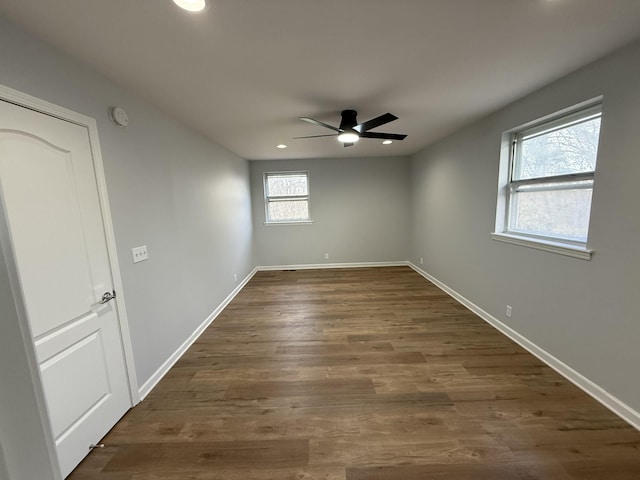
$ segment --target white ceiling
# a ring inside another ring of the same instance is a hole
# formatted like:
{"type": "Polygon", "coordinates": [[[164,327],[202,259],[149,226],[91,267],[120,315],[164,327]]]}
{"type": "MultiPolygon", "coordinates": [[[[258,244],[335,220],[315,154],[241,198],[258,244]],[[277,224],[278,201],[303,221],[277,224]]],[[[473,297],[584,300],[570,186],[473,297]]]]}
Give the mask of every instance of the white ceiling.
{"type": "Polygon", "coordinates": [[[625,44],[640,36],[640,0],[208,0],[209,7],[203,14],[189,14],[178,9],[170,0],[0,0],[0,14],[91,66],[238,155],[250,159],[409,155],[456,129],[625,44]],[[385,147],[379,140],[363,139],[353,147],[343,148],[333,137],[292,141],[293,136],[324,134],[332,131],[298,120],[298,116],[308,116],[338,126],[341,109],[357,109],[360,122],[390,111],[400,119],[376,130],[409,135],[405,140],[385,147]],[[274,148],[281,142],[290,146],[285,151],[274,148]]]}

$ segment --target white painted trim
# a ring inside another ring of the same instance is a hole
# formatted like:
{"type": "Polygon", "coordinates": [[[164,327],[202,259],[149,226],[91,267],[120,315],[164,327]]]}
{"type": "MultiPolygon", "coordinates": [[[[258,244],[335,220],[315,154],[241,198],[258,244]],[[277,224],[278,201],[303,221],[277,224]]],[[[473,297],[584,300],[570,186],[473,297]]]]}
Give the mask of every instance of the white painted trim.
{"type": "Polygon", "coordinates": [[[89,119],[88,129],[94,161],[97,185],[104,222],[104,226],[112,276],[113,288],[116,292],[116,299],[121,339],[129,385],[130,398],[132,406],[136,405],[141,400],[138,394],[138,384],[131,338],[126,308],[124,288],[122,282],[112,221],[106,181],[100,147],[97,127],[95,119],[89,119]]]}
{"type": "Polygon", "coordinates": [[[100,147],[97,126],[95,119],[2,85],[0,85],[0,98],[11,103],[82,126],[87,128],[94,162],[94,167],[102,215],[113,285],[113,289],[117,292],[116,301],[121,341],[121,346],[123,350],[127,375],[131,406],[136,405],[140,400],[138,393],[138,384],[136,376],[134,359],[129,327],[126,310],[125,301],[117,254],[115,239],[108,198],[106,181],[100,147]]]}
{"type": "Polygon", "coordinates": [[[593,254],[593,250],[578,246],[556,242],[530,238],[512,234],[495,232],[490,234],[492,239],[497,241],[526,247],[549,252],[572,257],[584,260],[590,260],[593,254]]]}
{"type": "Polygon", "coordinates": [[[336,263],[314,264],[277,265],[275,266],[260,266],[256,267],[257,271],[271,271],[294,270],[319,269],[355,268],[382,267],[405,266],[409,265],[409,262],[405,261],[399,261],[397,262],[371,262],[349,263],[336,263]]]}
{"type": "Polygon", "coordinates": [[[176,350],[151,376],[140,388],[138,393],[142,401],[169,371],[180,358],[193,344],[200,336],[235,297],[250,280],[259,269],[254,268],[224,300],[215,309],[176,350]]]}
{"type": "Polygon", "coordinates": [[[412,263],[407,262],[411,268],[462,304],[488,323],[532,354],[589,395],[634,427],[640,431],[640,412],[635,410],[619,399],[551,354],[529,340],[497,319],[462,295],[412,263]]]}
{"type": "Polygon", "coordinates": [[[265,227],[266,226],[286,226],[307,225],[313,225],[315,221],[311,220],[306,220],[302,221],[297,221],[275,222],[264,222],[265,227]]]}

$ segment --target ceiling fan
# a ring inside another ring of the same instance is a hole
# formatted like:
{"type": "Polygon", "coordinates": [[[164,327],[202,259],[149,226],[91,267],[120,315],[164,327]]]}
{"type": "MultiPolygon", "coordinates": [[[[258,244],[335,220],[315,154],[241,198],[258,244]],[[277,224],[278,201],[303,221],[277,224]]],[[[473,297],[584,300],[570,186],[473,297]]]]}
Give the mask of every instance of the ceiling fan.
{"type": "Polygon", "coordinates": [[[339,141],[343,143],[345,148],[351,146],[361,138],[372,138],[388,140],[403,140],[408,135],[373,132],[369,131],[373,129],[397,119],[395,115],[388,113],[382,115],[362,123],[358,124],[357,119],[357,112],[354,110],[345,110],[340,113],[342,117],[339,128],[308,117],[299,117],[299,119],[310,123],[319,125],[337,132],[334,134],[293,137],[297,139],[336,136],[339,141]]]}

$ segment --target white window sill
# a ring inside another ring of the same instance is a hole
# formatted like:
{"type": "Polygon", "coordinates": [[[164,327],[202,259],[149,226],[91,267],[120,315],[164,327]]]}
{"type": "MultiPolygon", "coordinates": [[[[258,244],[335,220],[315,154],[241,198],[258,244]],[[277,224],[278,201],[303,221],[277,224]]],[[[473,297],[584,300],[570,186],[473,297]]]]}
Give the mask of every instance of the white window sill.
{"type": "Polygon", "coordinates": [[[264,222],[265,227],[266,226],[281,226],[302,225],[310,225],[314,223],[311,219],[307,221],[300,221],[278,222],[264,222]]]}
{"type": "Polygon", "coordinates": [[[527,237],[504,233],[491,233],[491,238],[498,241],[540,250],[590,261],[593,253],[593,250],[575,245],[537,239],[532,239],[527,237]]]}

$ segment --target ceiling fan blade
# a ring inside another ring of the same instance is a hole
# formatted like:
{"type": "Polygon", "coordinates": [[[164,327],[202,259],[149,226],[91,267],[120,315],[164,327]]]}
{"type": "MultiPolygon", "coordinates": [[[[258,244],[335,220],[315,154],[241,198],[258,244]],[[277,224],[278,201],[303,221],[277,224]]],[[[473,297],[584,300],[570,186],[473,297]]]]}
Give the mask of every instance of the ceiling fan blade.
{"type": "Polygon", "coordinates": [[[334,137],[338,135],[339,134],[327,134],[325,135],[319,135],[305,136],[293,137],[293,139],[301,139],[310,138],[329,137],[334,137]]]}
{"type": "Polygon", "coordinates": [[[308,117],[299,117],[299,119],[307,122],[310,123],[322,126],[326,128],[328,128],[337,132],[340,132],[340,129],[336,127],[327,124],[308,117]]]}
{"type": "Polygon", "coordinates": [[[367,131],[390,122],[396,120],[398,117],[390,113],[387,113],[367,121],[355,126],[354,129],[361,133],[367,132],[367,131]]]}
{"type": "Polygon", "coordinates": [[[375,132],[365,132],[360,134],[360,138],[373,138],[380,139],[399,140],[403,140],[408,135],[402,134],[381,133],[375,132]]]}

